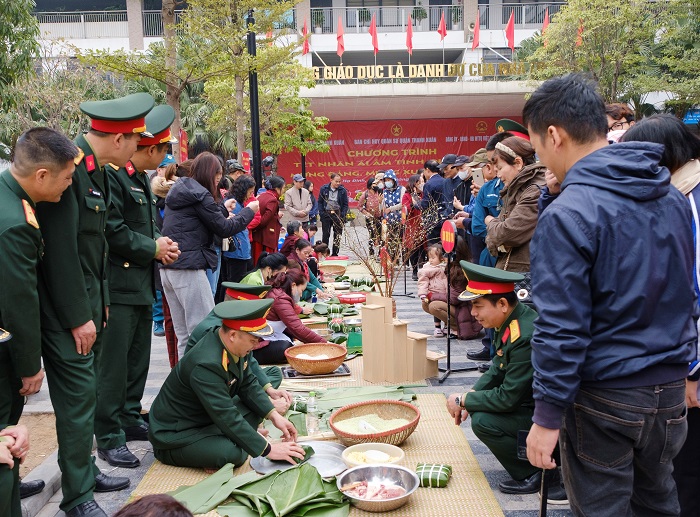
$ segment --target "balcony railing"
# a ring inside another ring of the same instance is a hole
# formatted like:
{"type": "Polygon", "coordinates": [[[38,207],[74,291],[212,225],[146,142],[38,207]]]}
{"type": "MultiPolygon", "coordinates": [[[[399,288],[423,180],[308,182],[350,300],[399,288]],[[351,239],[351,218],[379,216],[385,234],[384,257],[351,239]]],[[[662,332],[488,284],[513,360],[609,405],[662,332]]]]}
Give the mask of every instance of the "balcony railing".
{"type": "MultiPolygon", "coordinates": [[[[468,27],[475,22],[475,13],[464,13],[462,5],[423,6],[419,7],[388,6],[361,8],[348,8],[332,7],[311,9],[311,18],[308,22],[309,30],[322,33],[336,33],[339,17],[346,33],[359,33],[368,31],[372,14],[376,17],[378,32],[406,32],[408,16],[412,17],[413,31],[436,31],[444,13],[447,30],[464,30],[465,22],[468,27]]],[[[128,38],[128,20],[126,11],[85,11],[81,12],[38,12],[34,13],[40,24],[42,34],[52,39],[121,38],[128,38]]],[[[516,29],[536,29],[541,27],[547,7],[550,17],[557,13],[565,3],[554,2],[550,3],[503,4],[499,5],[480,4],[480,28],[485,29],[503,29],[513,11],[516,29]]],[[[142,18],[144,37],[162,37],[163,25],[160,11],[142,11],[142,18]]],[[[298,31],[304,23],[293,10],[277,28],[291,28],[298,31]]],[[[179,21],[179,11],[174,14],[179,21]]]]}

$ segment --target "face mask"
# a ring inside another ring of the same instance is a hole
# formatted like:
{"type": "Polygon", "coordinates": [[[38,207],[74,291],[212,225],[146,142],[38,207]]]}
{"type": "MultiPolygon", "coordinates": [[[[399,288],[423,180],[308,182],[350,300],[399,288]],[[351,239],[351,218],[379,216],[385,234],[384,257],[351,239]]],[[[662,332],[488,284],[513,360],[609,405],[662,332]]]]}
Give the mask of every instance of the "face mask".
{"type": "Polygon", "coordinates": [[[292,292],[292,297],[295,303],[296,303],[300,302],[301,298],[301,293],[294,290],[292,292]]]}
{"type": "Polygon", "coordinates": [[[460,170],[457,175],[461,180],[465,180],[468,176],[469,172],[466,170],[460,170]]]}
{"type": "Polygon", "coordinates": [[[385,184],[383,182],[379,182],[376,187],[379,190],[381,190],[385,188],[385,184]]]}
{"type": "Polygon", "coordinates": [[[384,188],[390,189],[394,187],[394,182],[392,181],[385,181],[384,186],[386,187],[384,188]]]}

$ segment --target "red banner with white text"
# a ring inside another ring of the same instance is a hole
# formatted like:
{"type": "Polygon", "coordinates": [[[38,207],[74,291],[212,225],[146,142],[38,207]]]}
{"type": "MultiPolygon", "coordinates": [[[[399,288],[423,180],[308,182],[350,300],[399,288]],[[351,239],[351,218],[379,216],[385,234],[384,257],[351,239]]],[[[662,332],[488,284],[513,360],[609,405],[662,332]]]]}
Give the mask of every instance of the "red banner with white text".
{"type": "MultiPolygon", "coordinates": [[[[306,175],[315,185],[315,192],[328,181],[328,173],[335,172],[342,174],[343,183],[351,198],[366,188],[367,178],[381,170],[392,169],[396,172],[401,184],[405,186],[407,178],[421,168],[426,160],[433,159],[440,161],[445,154],[470,155],[485,145],[489,137],[496,132],[496,118],[465,118],[461,119],[439,119],[329,122],[327,128],[333,135],[328,142],[330,149],[327,153],[313,152],[306,155],[306,175]]],[[[284,153],[278,156],[278,173],[290,183],[293,175],[301,172],[301,157],[299,153],[284,153]]]]}

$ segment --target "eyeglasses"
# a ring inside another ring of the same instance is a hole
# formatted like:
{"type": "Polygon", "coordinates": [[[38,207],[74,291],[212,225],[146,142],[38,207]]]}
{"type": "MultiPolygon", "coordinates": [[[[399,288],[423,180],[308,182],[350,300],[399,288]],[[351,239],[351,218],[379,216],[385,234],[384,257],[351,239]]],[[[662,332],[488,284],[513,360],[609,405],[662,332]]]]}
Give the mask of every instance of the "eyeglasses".
{"type": "Polygon", "coordinates": [[[625,124],[630,125],[628,124],[630,123],[625,120],[620,120],[622,121],[618,121],[611,125],[608,129],[609,131],[618,130],[624,129],[625,124]]]}

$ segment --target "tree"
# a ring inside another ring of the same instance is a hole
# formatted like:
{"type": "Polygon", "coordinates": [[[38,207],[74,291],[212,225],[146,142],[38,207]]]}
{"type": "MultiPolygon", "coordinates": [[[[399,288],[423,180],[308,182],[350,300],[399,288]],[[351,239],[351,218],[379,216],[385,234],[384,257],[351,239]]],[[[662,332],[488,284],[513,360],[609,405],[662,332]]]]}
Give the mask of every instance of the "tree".
{"type": "Polygon", "coordinates": [[[665,91],[671,93],[671,98],[665,102],[666,108],[677,116],[682,117],[689,108],[700,104],[700,0],[671,0],[666,24],[660,32],[658,43],[653,54],[655,68],[649,89],[665,91]]]}
{"type": "Polygon", "coordinates": [[[7,94],[7,89],[16,83],[30,76],[35,60],[39,53],[39,26],[37,20],[31,15],[36,3],[32,0],[0,0],[0,102],[5,106],[10,98],[7,94]]]}
{"type": "Polygon", "coordinates": [[[532,78],[544,79],[570,72],[587,72],[599,83],[601,93],[607,102],[616,102],[626,94],[639,93],[640,85],[636,80],[647,62],[657,31],[664,26],[668,18],[668,4],[661,2],[631,2],[627,0],[570,0],[554,17],[544,36],[546,44],[537,49],[527,60],[538,63],[532,78]]]}
{"type": "Polygon", "coordinates": [[[23,131],[36,126],[47,126],[62,132],[72,138],[88,127],[88,118],[79,110],[79,104],[84,101],[109,99],[125,94],[123,85],[116,84],[93,68],[85,66],[71,56],[68,50],[58,45],[49,45],[42,50],[42,59],[33,63],[36,72],[3,90],[3,98],[7,103],[7,107],[0,109],[0,156],[7,157],[17,138],[23,131]]]}

